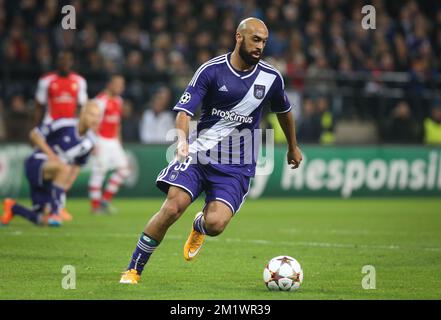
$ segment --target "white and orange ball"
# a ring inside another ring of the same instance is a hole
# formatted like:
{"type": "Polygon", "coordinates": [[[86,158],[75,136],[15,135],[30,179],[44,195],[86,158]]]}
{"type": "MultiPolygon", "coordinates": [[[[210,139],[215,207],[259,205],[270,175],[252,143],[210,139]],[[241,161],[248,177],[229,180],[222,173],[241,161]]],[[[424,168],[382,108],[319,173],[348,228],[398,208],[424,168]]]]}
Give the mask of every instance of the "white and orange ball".
{"type": "Polygon", "coordinates": [[[288,256],[277,256],[269,261],[263,272],[263,278],[265,283],[267,287],[270,291],[293,291],[297,290],[300,286],[303,280],[303,271],[298,261],[292,257],[288,256]]]}

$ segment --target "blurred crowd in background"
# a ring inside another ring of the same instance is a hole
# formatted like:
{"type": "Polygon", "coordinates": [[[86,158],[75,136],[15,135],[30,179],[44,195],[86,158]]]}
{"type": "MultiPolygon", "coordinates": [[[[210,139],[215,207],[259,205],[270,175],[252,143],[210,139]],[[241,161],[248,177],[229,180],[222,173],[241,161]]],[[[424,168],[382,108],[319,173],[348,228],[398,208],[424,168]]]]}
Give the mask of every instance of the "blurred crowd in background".
{"type": "MultiPolygon", "coordinates": [[[[271,34],[264,52],[264,59],[278,68],[285,78],[288,93],[294,106],[300,143],[441,143],[441,1],[416,1],[282,0],[265,1],[255,0],[216,0],[212,1],[178,0],[77,0],[70,1],[0,0],[0,141],[26,141],[28,130],[32,124],[33,102],[38,77],[54,69],[57,52],[70,49],[75,55],[75,71],[87,79],[89,96],[93,97],[104,87],[107,74],[120,71],[127,80],[124,106],[123,139],[130,142],[157,143],[164,142],[166,129],[174,126],[174,114],[171,110],[198,66],[213,57],[231,51],[234,47],[236,26],[243,17],[253,16],[265,20],[271,34]],[[61,30],[61,7],[72,4],[76,10],[76,30],[61,30]],[[376,30],[364,30],[360,24],[364,16],[360,10],[364,4],[372,4],[376,10],[376,30]]],[[[274,115],[268,113],[262,126],[276,129],[276,142],[284,142],[274,115]]]]}

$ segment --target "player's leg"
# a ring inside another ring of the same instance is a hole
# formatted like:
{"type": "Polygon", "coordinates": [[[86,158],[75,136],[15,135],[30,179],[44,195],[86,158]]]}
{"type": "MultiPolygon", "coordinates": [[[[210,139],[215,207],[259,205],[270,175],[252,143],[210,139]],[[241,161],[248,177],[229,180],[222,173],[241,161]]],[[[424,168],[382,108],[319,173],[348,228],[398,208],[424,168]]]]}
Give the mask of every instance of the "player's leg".
{"type": "Polygon", "coordinates": [[[35,224],[39,224],[41,222],[42,214],[45,208],[52,200],[52,185],[50,179],[54,178],[59,169],[58,163],[47,161],[46,157],[39,155],[31,155],[25,162],[25,173],[29,184],[33,208],[29,209],[17,203],[11,199],[6,199],[4,202],[4,213],[1,220],[3,224],[7,224],[10,222],[14,215],[19,215],[35,224]]]}
{"type": "Polygon", "coordinates": [[[232,218],[234,213],[232,208],[223,202],[221,201],[210,201],[206,206],[203,212],[204,223],[202,224],[206,234],[213,237],[218,235],[222,233],[232,218]]]}
{"type": "Polygon", "coordinates": [[[113,152],[110,154],[113,156],[109,160],[112,162],[110,164],[111,168],[115,168],[115,170],[110,177],[107,182],[103,196],[102,203],[103,207],[109,207],[110,203],[119,190],[121,186],[129,176],[130,172],[128,160],[124,151],[121,145],[118,140],[112,140],[111,143],[113,152]]]}
{"type": "Polygon", "coordinates": [[[51,189],[50,193],[51,197],[50,207],[50,214],[48,220],[50,225],[60,225],[62,221],[60,214],[61,210],[64,208],[64,204],[66,195],[65,194],[67,186],[66,183],[69,179],[70,171],[70,166],[64,163],[49,161],[45,161],[43,168],[43,176],[45,181],[51,181],[51,189]]]}
{"type": "Polygon", "coordinates": [[[51,182],[45,182],[43,186],[35,189],[31,189],[32,211],[26,208],[17,204],[12,208],[14,215],[19,215],[33,223],[37,225],[54,226],[60,226],[61,222],[58,217],[51,214],[53,204],[52,187],[51,182]]]}
{"type": "Polygon", "coordinates": [[[94,159],[88,185],[89,191],[89,195],[91,206],[91,213],[100,213],[102,194],[102,186],[105,178],[106,172],[103,167],[99,165],[98,161],[94,159]]]}
{"type": "Polygon", "coordinates": [[[73,216],[68,212],[67,207],[67,194],[74,184],[77,177],[77,174],[72,172],[73,166],[69,166],[70,168],[69,176],[67,181],[65,181],[64,186],[64,193],[62,193],[60,199],[60,203],[61,203],[59,211],[59,215],[63,221],[71,221],[73,220],[73,216]]]}
{"type": "Polygon", "coordinates": [[[1,221],[2,224],[7,225],[11,221],[14,216],[20,216],[27,220],[36,225],[40,225],[45,224],[52,226],[59,225],[49,220],[48,216],[45,218],[46,209],[48,209],[52,200],[51,197],[51,186],[49,181],[42,186],[38,187],[30,187],[30,194],[32,202],[32,209],[29,209],[19,204],[13,199],[5,199],[3,204],[4,212],[1,221]]]}
{"type": "Polygon", "coordinates": [[[3,202],[3,214],[0,220],[2,225],[8,225],[15,216],[21,216],[27,220],[35,224],[39,224],[40,220],[39,216],[33,209],[29,209],[19,204],[14,200],[7,197],[3,202]]]}
{"type": "Polygon", "coordinates": [[[47,180],[49,180],[60,185],[64,187],[65,181],[67,181],[69,173],[69,166],[66,164],[62,163],[58,161],[46,160],[48,161],[44,161],[42,168],[43,180],[49,181],[47,180]]]}
{"type": "Polygon", "coordinates": [[[162,240],[169,227],[180,217],[193,200],[197,198],[202,190],[203,180],[202,174],[200,168],[196,165],[191,165],[191,157],[188,157],[188,162],[180,163],[173,161],[159,173],[156,182],[158,188],[162,191],[167,194],[167,198],[164,202],[159,212],[154,215],[147,224],[134,252],[128,269],[123,275],[120,282],[125,283],[134,284],[138,282],[142,271],[150,256],[162,240]]]}
{"type": "Polygon", "coordinates": [[[102,191],[103,185],[107,172],[111,169],[111,165],[110,161],[112,156],[113,151],[104,138],[98,137],[96,143],[91,161],[92,165],[91,174],[89,181],[89,195],[91,206],[91,212],[96,214],[103,213],[101,206],[102,196],[102,191]]]}
{"type": "Polygon", "coordinates": [[[212,236],[216,236],[223,232],[233,216],[240,208],[247,194],[249,187],[249,177],[238,174],[227,174],[224,172],[220,173],[216,168],[207,167],[205,171],[205,175],[208,182],[205,189],[206,195],[206,204],[202,212],[198,213],[195,218],[193,223],[192,230],[184,246],[184,258],[188,261],[194,259],[200,251],[206,235],[212,236]]]}
{"type": "Polygon", "coordinates": [[[168,192],[167,197],[159,211],[151,218],[145,227],[144,231],[141,236],[133,253],[131,261],[126,271],[121,278],[120,283],[135,284],[139,281],[142,272],[151,255],[163,239],[168,229],[174,222],[178,220],[185,210],[191,204],[192,200],[189,194],[181,188],[177,187],[171,186],[168,192]]]}
{"type": "Polygon", "coordinates": [[[118,192],[121,185],[128,177],[130,172],[128,168],[129,167],[118,167],[112,174],[109,178],[106,185],[104,193],[102,199],[102,203],[103,207],[108,207],[110,203],[113,199],[117,192],[118,192]]]}
{"type": "Polygon", "coordinates": [[[40,210],[33,206],[33,209],[29,209],[19,204],[13,199],[5,199],[3,203],[3,215],[1,219],[2,225],[8,225],[14,216],[20,216],[29,221],[37,225],[41,224],[43,220],[42,219],[44,215],[40,214],[40,210]]]}
{"type": "Polygon", "coordinates": [[[196,257],[200,250],[205,240],[205,235],[212,236],[216,236],[223,232],[223,231],[233,216],[233,210],[227,205],[220,201],[211,201],[207,203],[202,212],[196,214],[190,234],[184,246],[184,256],[185,260],[189,261],[196,257]]]}
{"type": "Polygon", "coordinates": [[[185,191],[178,187],[171,186],[167,195],[167,197],[160,209],[150,220],[145,227],[144,232],[159,242],[162,241],[168,229],[173,223],[177,221],[184,212],[189,205],[191,204],[192,200],[189,194],[185,191]]]}

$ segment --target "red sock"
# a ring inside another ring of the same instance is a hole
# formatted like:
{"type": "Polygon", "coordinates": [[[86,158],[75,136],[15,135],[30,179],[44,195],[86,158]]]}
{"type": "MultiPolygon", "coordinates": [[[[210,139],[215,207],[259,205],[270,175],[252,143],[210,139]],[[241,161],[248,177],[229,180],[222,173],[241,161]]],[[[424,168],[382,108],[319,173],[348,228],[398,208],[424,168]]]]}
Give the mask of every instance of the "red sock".
{"type": "Polygon", "coordinates": [[[97,186],[89,185],[89,197],[91,201],[90,203],[91,203],[92,210],[98,209],[100,207],[101,197],[101,187],[97,186]]]}
{"type": "Polygon", "coordinates": [[[103,200],[109,202],[113,199],[114,195],[118,192],[120,186],[126,178],[127,176],[127,170],[125,170],[121,169],[114,172],[109,179],[105,188],[105,191],[103,196],[103,200]]]}
{"type": "Polygon", "coordinates": [[[91,201],[91,206],[93,210],[94,208],[94,210],[99,208],[101,204],[100,205],[100,200],[97,200],[95,199],[91,201]]]}
{"type": "Polygon", "coordinates": [[[103,196],[103,200],[107,202],[109,202],[113,199],[114,193],[113,193],[109,191],[105,191],[103,196]]]}

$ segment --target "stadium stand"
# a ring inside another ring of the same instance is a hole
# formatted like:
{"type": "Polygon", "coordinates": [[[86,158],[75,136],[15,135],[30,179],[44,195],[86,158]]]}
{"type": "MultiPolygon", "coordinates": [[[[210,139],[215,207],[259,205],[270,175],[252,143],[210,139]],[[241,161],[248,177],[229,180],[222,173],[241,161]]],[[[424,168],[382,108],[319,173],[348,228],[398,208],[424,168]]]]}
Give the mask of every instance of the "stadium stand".
{"type": "MultiPolygon", "coordinates": [[[[365,1],[332,0],[286,0],[264,1],[253,0],[239,1],[234,0],[214,1],[163,0],[145,1],[140,0],[44,1],[30,0],[10,1],[0,0],[0,112],[6,123],[0,123],[0,138],[4,141],[25,141],[26,137],[16,133],[16,125],[20,126],[20,132],[31,125],[33,101],[37,79],[44,73],[53,69],[56,53],[65,48],[74,52],[76,61],[75,69],[87,79],[89,95],[93,97],[104,84],[106,74],[117,71],[123,73],[127,79],[127,89],[124,97],[130,107],[124,122],[133,123],[150,107],[157,88],[165,85],[171,89],[175,102],[197,67],[211,57],[231,50],[234,43],[233,33],[238,21],[245,16],[255,16],[264,20],[272,32],[265,51],[265,59],[281,70],[291,94],[302,104],[304,98],[312,99],[312,113],[319,113],[317,102],[326,98],[332,118],[334,131],[341,122],[361,121],[372,123],[379,139],[366,139],[373,142],[385,142],[424,143],[422,134],[412,140],[390,135],[391,130],[383,130],[390,124],[395,106],[403,100],[408,106],[410,115],[420,128],[441,95],[441,7],[439,1],[371,1],[377,12],[376,31],[363,30],[359,22],[362,18],[361,8],[365,1]],[[77,30],[64,30],[60,29],[61,7],[69,3],[76,8],[77,30]]],[[[140,137],[132,132],[127,134],[128,141],[139,142],[140,137]]],[[[302,107],[298,106],[297,118],[302,121],[302,107]]],[[[359,141],[365,141],[366,137],[361,136],[359,141]]]]}

